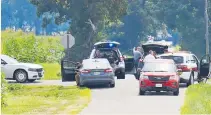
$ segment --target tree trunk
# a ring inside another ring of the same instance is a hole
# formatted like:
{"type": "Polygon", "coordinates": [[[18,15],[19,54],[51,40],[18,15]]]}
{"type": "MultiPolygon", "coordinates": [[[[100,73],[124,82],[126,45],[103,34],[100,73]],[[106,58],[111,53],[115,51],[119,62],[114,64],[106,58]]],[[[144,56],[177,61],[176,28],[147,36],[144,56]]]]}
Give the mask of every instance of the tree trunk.
{"type": "Polygon", "coordinates": [[[205,33],[206,47],[206,54],[209,54],[209,36],[208,27],[209,29],[208,24],[208,11],[207,13],[208,5],[208,0],[205,0],[205,33]]]}

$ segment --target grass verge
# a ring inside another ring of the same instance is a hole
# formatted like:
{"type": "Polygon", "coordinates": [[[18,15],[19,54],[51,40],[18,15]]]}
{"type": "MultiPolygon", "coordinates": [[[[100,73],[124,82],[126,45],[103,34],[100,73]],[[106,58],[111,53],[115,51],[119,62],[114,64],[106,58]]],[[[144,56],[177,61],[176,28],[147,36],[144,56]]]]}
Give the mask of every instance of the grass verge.
{"type": "Polygon", "coordinates": [[[186,91],[186,95],[184,104],[181,108],[181,114],[211,114],[211,84],[197,84],[190,86],[186,91]]]}
{"type": "Polygon", "coordinates": [[[25,86],[17,84],[10,84],[15,86],[10,86],[8,87],[9,91],[7,95],[7,106],[2,108],[2,114],[45,114],[50,115],[54,114],[67,113],[71,113],[77,111],[76,114],[77,114],[82,110],[81,106],[84,107],[89,103],[90,99],[90,90],[86,88],[81,89],[75,86],[25,86]],[[66,109],[68,108],[75,108],[73,109],[66,109]],[[78,105],[81,105],[79,108],[78,105]]]}
{"type": "Polygon", "coordinates": [[[39,65],[42,65],[44,69],[45,73],[44,71],[44,80],[60,80],[61,78],[61,68],[60,64],[56,63],[42,63],[39,65]]]}

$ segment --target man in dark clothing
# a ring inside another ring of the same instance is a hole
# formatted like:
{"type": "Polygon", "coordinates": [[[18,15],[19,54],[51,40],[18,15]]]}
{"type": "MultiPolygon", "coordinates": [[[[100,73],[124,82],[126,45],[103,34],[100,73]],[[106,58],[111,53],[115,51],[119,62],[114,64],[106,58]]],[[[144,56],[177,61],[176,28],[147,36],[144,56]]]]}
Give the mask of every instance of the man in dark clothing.
{"type": "Polygon", "coordinates": [[[134,60],[135,70],[137,70],[138,64],[140,59],[143,59],[143,54],[141,50],[141,47],[140,47],[135,48],[134,46],[133,52],[134,56],[134,60]]]}

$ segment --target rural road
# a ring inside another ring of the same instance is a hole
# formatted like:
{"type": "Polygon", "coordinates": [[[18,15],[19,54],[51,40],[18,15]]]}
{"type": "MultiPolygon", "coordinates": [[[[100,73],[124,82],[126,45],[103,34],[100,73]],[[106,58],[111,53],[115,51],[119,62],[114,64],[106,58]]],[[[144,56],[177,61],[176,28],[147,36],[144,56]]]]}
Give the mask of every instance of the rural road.
{"type": "Polygon", "coordinates": [[[185,89],[186,89],[184,85],[180,87],[180,95],[178,96],[172,96],[172,94],[162,92],[158,94],[154,93],[150,93],[147,95],[143,96],[139,96],[138,93],[139,86],[138,85],[138,81],[131,75],[127,75],[125,80],[116,80],[116,87],[114,88],[98,88],[92,89],[92,100],[89,105],[89,106],[84,109],[81,113],[80,115],[131,115],[152,114],[180,114],[180,108],[183,104],[184,100],[185,89]]]}
{"type": "MultiPolygon", "coordinates": [[[[151,114],[180,114],[180,107],[183,106],[186,87],[182,84],[180,89],[180,93],[179,96],[174,96],[170,93],[165,92],[157,93],[148,93],[148,94],[144,96],[140,96],[138,95],[139,89],[138,82],[133,75],[127,75],[125,80],[116,80],[116,87],[114,88],[100,87],[102,86],[95,88],[91,88],[92,90],[92,100],[89,104],[80,114],[81,115],[120,115],[118,114],[124,115],[131,114],[129,115],[151,114]]],[[[61,80],[46,80],[42,81],[37,81],[34,83],[24,83],[27,85],[61,85],[66,86],[71,85],[75,85],[75,82],[61,82],[61,80]]]]}

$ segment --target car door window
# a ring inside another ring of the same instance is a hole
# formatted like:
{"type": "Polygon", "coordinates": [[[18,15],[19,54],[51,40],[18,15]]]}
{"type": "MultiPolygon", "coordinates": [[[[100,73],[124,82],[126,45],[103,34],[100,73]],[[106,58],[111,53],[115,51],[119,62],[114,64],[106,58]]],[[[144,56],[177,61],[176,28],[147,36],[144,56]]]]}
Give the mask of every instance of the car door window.
{"type": "Polygon", "coordinates": [[[3,65],[8,64],[3,60],[1,58],[1,65],[3,65]]]}

